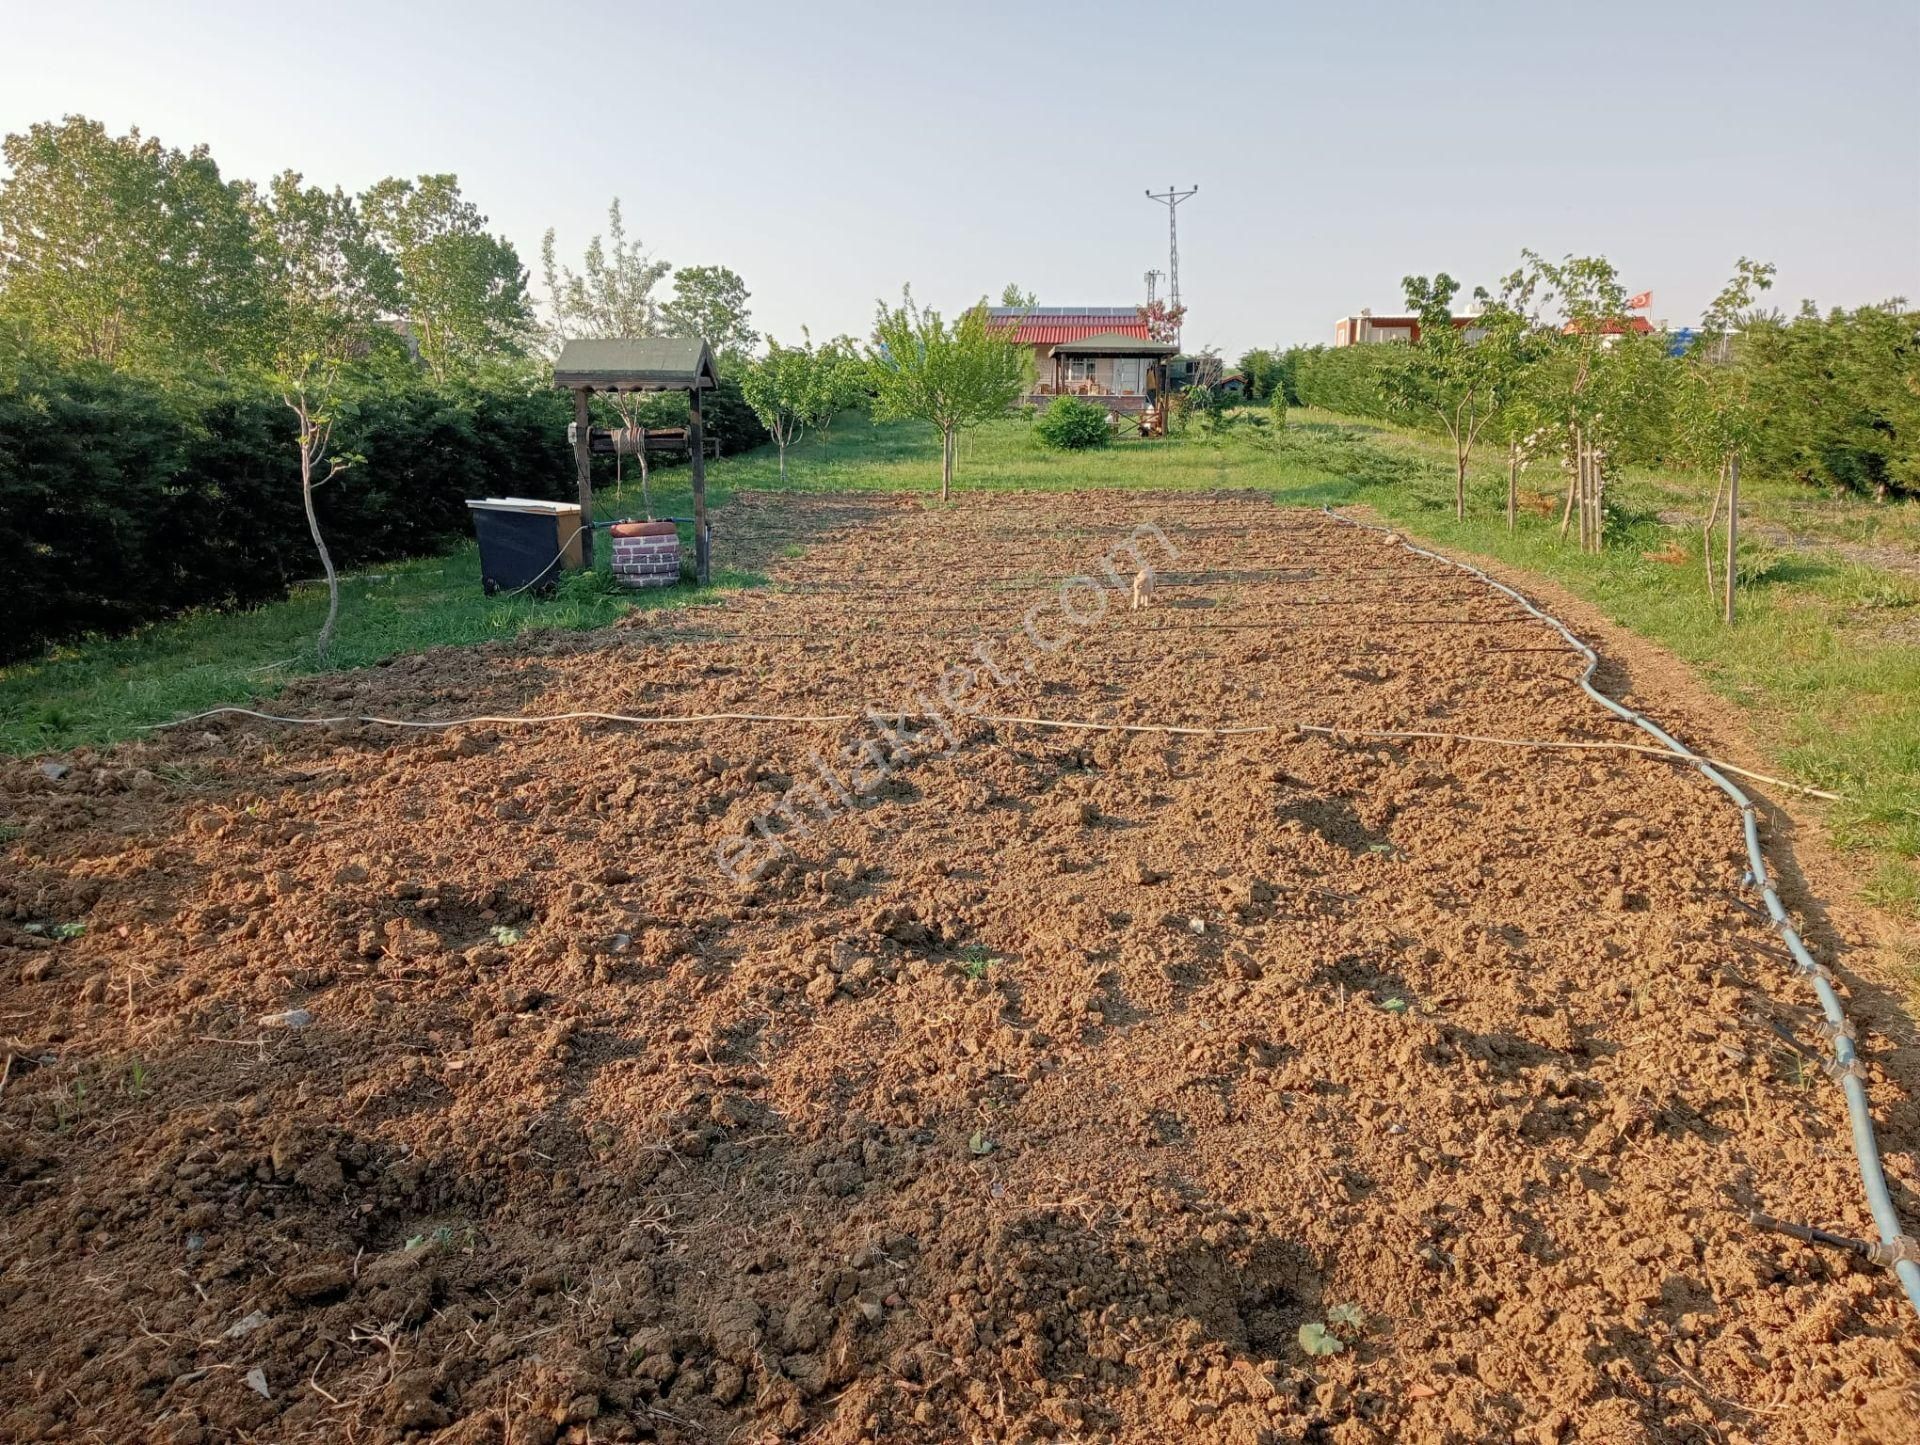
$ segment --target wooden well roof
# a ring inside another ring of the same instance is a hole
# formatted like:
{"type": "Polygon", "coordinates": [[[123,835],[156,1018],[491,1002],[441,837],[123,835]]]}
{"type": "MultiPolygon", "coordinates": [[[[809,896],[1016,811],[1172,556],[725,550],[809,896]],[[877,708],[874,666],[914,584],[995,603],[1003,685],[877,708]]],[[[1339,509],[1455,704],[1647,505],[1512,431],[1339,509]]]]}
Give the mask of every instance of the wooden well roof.
{"type": "Polygon", "coordinates": [[[651,337],[623,339],[577,339],[566,341],[554,366],[554,386],[568,389],[589,388],[600,391],[658,390],[688,390],[710,388],[718,383],[711,351],[703,338],[651,337]]]}

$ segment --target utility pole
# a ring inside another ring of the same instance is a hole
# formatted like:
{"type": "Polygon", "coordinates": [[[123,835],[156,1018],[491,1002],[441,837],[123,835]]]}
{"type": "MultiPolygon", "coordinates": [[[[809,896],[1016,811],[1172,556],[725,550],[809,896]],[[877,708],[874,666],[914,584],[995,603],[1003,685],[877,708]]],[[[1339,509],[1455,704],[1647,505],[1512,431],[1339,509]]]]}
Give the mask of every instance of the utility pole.
{"type": "Polygon", "coordinates": [[[1169,307],[1177,312],[1181,306],[1180,293],[1177,236],[1177,206],[1196,194],[1199,188],[1195,185],[1184,191],[1171,186],[1166,193],[1154,193],[1150,189],[1145,192],[1148,198],[1167,206],[1169,218],[1169,307]]]}
{"type": "Polygon", "coordinates": [[[1156,269],[1151,269],[1144,273],[1147,305],[1151,307],[1155,301],[1158,280],[1163,273],[1156,269]]]}

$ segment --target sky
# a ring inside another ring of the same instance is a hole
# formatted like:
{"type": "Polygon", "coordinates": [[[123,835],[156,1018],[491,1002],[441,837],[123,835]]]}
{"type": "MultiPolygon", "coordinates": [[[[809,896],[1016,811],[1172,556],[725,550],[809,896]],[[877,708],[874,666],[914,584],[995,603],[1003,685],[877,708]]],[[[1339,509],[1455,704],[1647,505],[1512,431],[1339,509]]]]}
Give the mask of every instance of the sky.
{"type": "Polygon", "coordinates": [[[0,132],[74,113],[212,151],[225,174],[262,180],[284,168],[357,192],[384,176],[451,171],[538,278],[540,235],[553,226],[562,258],[577,258],[618,195],[629,231],[668,262],[732,266],[751,287],[756,324],[780,339],[868,332],[876,302],[910,282],[920,300],[955,310],[1014,281],[1048,305],[1132,305],[1144,299],[1144,272],[1167,267],[1166,213],[1145,191],[1200,187],[1178,213],[1188,347],[1331,342],[1336,317],[1401,309],[1400,278],[1445,269],[1471,289],[1513,269],[1521,251],[1606,255],[1673,325],[1694,321],[1742,254],[1778,264],[1772,305],[1855,305],[1920,292],[1920,11],[1914,0],[1683,0],[1250,3],[1244,6],[780,3],[579,5],[427,0],[329,3],[0,0],[0,132]]]}

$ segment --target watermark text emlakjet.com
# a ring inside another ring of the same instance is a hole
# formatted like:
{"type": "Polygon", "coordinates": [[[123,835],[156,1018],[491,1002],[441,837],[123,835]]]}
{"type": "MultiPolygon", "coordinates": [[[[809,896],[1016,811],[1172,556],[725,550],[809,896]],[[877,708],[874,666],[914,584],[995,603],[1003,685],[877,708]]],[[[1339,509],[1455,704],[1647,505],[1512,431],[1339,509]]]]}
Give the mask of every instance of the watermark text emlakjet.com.
{"type": "Polygon", "coordinates": [[[1176,560],[1178,551],[1158,525],[1142,522],[1106,552],[1092,570],[1066,578],[1024,613],[1019,629],[996,646],[984,638],[975,642],[962,659],[947,663],[929,685],[892,711],[870,706],[864,712],[866,732],[827,755],[814,751],[781,797],[755,817],[743,832],[720,840],[714,858],[722,874],[737,885],[750,885],[791,851],[790,842],[810,838],[816,828],[874,794],[905,766],[956,748],[961,741],[956,722],[989,714],[989,697],[1031,675],[1040,660],[1062,650],[1078,631],[1102,622],[1116,601],[1136,593],[1135,582],[1176,560]]]}

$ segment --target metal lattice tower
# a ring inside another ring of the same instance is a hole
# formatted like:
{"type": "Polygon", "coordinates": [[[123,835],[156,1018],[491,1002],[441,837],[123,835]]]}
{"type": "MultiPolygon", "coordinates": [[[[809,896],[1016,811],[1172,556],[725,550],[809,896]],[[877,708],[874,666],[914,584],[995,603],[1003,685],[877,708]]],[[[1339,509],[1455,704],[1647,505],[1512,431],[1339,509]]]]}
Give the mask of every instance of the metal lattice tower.
{"type": "Polygon", "coordinates": [[[1169,307],[1177,312],[1180,307],[1180,296],[1177,233],[1177,208],[1179,204],[1196,194],[1199,188],[1197,184],[1183,191],[1171,186],[1166,193],[1155,193],[1149,190],[1145,193],[1148,198],[1167,206],[1169,217],[1169,307]]]}
{"type": "Polygon", "coordinates": [[[1164,274],[1157,269],[1151,269],[1144,273],[1148,305],[1152,306],[1156,297],[1158,279],[1164,274]]]}

